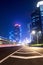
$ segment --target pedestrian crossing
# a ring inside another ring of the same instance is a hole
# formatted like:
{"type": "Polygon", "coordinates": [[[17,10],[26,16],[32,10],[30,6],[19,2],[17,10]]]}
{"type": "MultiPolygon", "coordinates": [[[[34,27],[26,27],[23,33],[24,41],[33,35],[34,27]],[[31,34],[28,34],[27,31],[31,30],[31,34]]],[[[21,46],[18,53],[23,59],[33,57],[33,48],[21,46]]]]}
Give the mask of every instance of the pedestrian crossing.
{"type": "Polygon", "coordinates": [[[30,50],[26,48],[23,48],[19,50],[14,54],[9,57],[14,58],[25,59],[29,59],[38,58],[42,58],[43,56],[42,54],[34,50],[30,49],[30,50]]]}
{"type": "Polygon", "coordinates": [[[1,60],[0,59],[0,63],[1,63],[5,61],[9,58],[16,59],[22,59],[20,60],[24,59],[26,60],[29,59],[34,59],[39,58],[43,58],[43,53],[38,52],[39,48],[31,47],[23,47],[19,49],[7,56],[1,60]]]}

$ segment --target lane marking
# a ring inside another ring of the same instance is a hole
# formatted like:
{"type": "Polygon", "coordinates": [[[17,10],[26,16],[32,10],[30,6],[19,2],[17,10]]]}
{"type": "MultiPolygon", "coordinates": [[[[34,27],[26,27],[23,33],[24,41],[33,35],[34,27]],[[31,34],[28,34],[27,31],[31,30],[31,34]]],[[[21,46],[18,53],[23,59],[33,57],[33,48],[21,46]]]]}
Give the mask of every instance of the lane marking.
{"type": "Polygon", "coordinates": [[[25,52],[27,53],[21,52],[17,52],[15,53],[22,54],[27,54],[36,53],[38,52],[25,52]]]}
{"type": "Polygon", "coordinates": [[[0,60],[0,64],[1,63],[10,57],[15,58],[17,58],[28,59],[38,58],[42,58],[43,56],[43,55],[35,50],[32,51],[35,52],[41,55],[42,56],[37,56],[27,57],[17,56],[13,56],[13,54],[14,54],[22,49],[23,49],[23,47],[21,48],[9,55],[4,58],[5,59],[0,60]]]}
{"type": "MultiPolygon", "coordinates": [[[[29,54],[32,53],[36,53],[40,55],[41,56],[35,56],[37,55],[33,56],[29,56],[27,57],[21,56],[17,56],[13,55],[9,57],[15,58],[26,59],[31,59],[38,58],[42,58],[43,56],[43,54],[40,53],[35,50],[32,51],[34,52],[28,52],[29,54]]],[[[17,52],[15,53],[22,54],[26,54],[28,53],[21,52],[17,52]]]]}
{"type": "MultiPolygon", "coordinates": [[[[32,51],[37,53],[41,55],[42,57],[43,54],[39,52],[36,50],[34,49],[41,49],[43,48],[35,47],[31,47],[29,48],[33,50],[32,51]]],[[[28,46],[27,49],[29,49],[28,46]]]]}
{"type": "Polygon", "coordinates": [[[39,51],[33,50],[33,52],[35,52],[42,56],[43,54],[38,52],[39,51]]]}
{"type": "Polygon", "coordinates": [[[1,60],[0,59],[0,63],[1,63],[7,59],[18,51],[22,49],[21,47],[20,49],[19,49],[11,54],[7,56],[1,60]]]}
{"type": "MultiPolygon", "coordinates": [[[[16,56],[12,55],[9,57],[15,58],[26,59],[31,59],[38,58],[42,58],[43,56],[43,54],[40,53],[35,50],[31,51],[33,52],[28,52],[31,53],[36,53],[40,55],[41,56],[32,56],[28,57],[30,56],[26,57],[22,56],[16,56]]],[[[27,54],[27,53],[21,52],[17,52],[15,53],[23,54],[27,54]]]]}
{"type": "MultiPolygon", "coordinates": [[[[36,53],[42,56],[43,54],[42,54],[37,51],[33,49],[31,52],[28,53],[36,53]]],[[[23,53],[24,54],[27,54],[24,52],[19,53],[21,54],[23,53]]],[[[16,52],[18,53],[20,52],[16,52]]],[[[37,48],[37,47],[36,46],[36,48],[37,48]]],[[[29,49],[29,48],[28,47],[28,49],[29,49]]]]}
{"type": "Polygon", "coordinates": [[[25,59],[30,59],[39,58],[43,58],[43,56],[32,56],[28,57],[18,56],[11,56],[9,57],[14,58],[25,59]]]}

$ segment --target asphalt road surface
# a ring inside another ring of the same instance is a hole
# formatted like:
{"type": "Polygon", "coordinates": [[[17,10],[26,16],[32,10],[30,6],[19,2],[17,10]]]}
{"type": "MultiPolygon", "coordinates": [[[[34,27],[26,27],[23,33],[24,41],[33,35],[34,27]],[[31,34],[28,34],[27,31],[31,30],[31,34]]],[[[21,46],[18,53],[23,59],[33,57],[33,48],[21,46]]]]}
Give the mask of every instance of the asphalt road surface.
{"type": "Polygon", "coordinates": [[[0,65],[43,65],[43,48],[39,47],[34,47],[22,46],[13,46],[15,47],[2,48],[0,48],[0,65]]]}

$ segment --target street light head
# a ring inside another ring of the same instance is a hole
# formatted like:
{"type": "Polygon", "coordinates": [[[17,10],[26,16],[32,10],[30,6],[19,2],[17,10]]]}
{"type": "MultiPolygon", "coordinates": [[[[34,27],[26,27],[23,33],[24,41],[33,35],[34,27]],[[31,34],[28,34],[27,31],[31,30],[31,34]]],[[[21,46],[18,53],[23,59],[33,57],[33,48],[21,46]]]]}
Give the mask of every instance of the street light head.
{"type": "Polygon", "coordinates": [[[36,33],[34,29],[32,32],[33,35],[36,33]]]}
{"type": "Polygon", "coordinates": [[[39,34],[41,34],[41,31],[39,31],[39,34]]]}
{"type": "Polygon", "coordinates": [[[40,7],[40,5],[43,5],[43,1],[39,1],[37,4],[37,7],[40,7]]]}

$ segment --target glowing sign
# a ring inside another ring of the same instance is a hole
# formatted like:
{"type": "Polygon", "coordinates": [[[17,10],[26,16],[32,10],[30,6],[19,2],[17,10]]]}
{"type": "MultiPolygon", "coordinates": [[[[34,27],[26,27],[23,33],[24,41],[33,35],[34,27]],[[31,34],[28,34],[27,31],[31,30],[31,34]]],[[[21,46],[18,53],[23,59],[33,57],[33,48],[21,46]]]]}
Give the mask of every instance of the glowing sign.
{"type": "Polygon", "coordinates": [[[19,24],[15,24],[15,26],[22,26],[19,24]]]}
{"type": "Polygon", "coordinates": [[[39,1],[37,4],[37,8],[38,7],[41,5],[43,5],[43,1],[39,1]]]}

